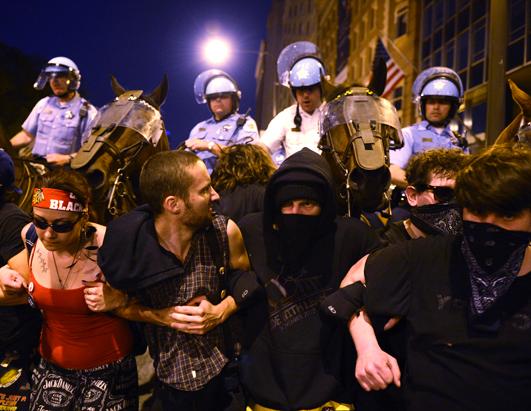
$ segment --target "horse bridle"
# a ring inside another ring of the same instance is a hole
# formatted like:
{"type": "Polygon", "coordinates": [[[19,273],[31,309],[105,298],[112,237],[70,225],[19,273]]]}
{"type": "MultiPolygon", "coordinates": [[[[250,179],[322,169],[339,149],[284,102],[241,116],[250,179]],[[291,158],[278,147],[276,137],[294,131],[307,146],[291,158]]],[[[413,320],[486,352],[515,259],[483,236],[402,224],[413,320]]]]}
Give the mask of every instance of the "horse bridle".
{"type": "Polygon", "coordinates": [[[381,136],[381,127],[376,121],[372,120],[368,123],[369,129],[364,124],[356,123],[349,121],[341,125],[346,131],[349,139],[342,157],[334,145],[331,135],[332,129],[325,133],[326,145],[321,142],[319,143],[318,148],[325,152],[331,153],[335,162],[339,167],[343,173],[345,178],[344,186],[346,191],[347,209],[348,216],[351,217],[351,205],[352,201],[351,196],[351,182],[349,177],[352,170],[349,170],[348,166],[348,162],[353,155],[355,149],[353,146],[356,138],[362,138],[364,145],[374,144],[375,138],[372,132],[379,132],[381,136]]]}

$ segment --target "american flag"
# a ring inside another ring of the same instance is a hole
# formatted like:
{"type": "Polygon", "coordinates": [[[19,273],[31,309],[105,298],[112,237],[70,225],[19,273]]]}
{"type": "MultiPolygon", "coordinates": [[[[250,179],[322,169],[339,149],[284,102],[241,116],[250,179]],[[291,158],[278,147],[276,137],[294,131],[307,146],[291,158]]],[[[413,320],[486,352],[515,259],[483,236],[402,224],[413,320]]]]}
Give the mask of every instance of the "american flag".
{"type": "Polygon", "coordinates": [[[404,72],[400,68],[390,56],[380,38],[377,38],[377,45],[375,50],[374,63],[376,62],[378,58],[382,58],[386,62],[387,70],[387,79],[385,89],[382,95],[382,97],[388,98],[391,94],[400,81],[404,78],[404,72]]]}

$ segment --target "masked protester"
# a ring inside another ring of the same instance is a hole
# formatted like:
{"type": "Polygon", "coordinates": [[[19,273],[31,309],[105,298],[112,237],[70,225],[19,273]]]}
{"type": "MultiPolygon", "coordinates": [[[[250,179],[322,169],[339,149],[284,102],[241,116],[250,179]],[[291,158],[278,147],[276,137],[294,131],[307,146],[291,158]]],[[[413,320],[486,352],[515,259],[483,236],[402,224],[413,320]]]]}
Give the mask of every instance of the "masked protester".
{"type": "Polygon", "coordinates": [[[81,80],[81,75],[77,66],[71,59],[64,57],[55,57],[48,61],[41,71],[34,85],[35,89],[42,90],[48,83],[53,95],[40,100],[36,105],[22,126],[22,130],[10,140],[15,149],[34,144],[31,152],[34,157],[43,158],[50,164],[62,166],[69,164],[80,148],[83,142],[88,138],[92,122],[96,116],[97,112],[96,108],[78,94],[81,80]]]}
{"type": "Polygon", "coordinates": [[[353,359],[352,345],[344,327],[322,319],[318,311],[320,302],[339,286],[340,279],[349,266],[367,252],[378,246],[378,241],[369,228],[358,220],[336,217],[335,195],[331,183],[331,171],[323,158],[306,147],[287,158],[273,175],[266,189],[263,213],[250,214],[241,220],[240,224],[253,269],[265,291],[264,297],[243,311],[245,341],[241,361],[242,383],[248,392],[253,410],[311,410],[315,409],[352,410],[352,383],[353,372],[349,364],[353,359]]]}
{"type": "Polygon", "coordinates": [[[456,174],[462,167],[465,157],[461,150],[451,149],[435,149],[420,153],[412,157],[406,170],[406,176],[408,184],[405,192],[410,208],[411,217],[401,222],[394,222],[387,225],[381,233],[384,241],[389,244],[393,244],[406,240],[424,237],[428,235],[457,234],[462,231],[462,223],[461,210],[455,201],[454,187],[456,174]]]}
{"type": "MultiPolygon", "coordinates": [[[[408,185],[406,189],[406,196],[411,208],[411,217],[403,221],[389,223],[379,234],[384,244],[389,245],[397,244],[414,239],[437,235],[462,234],[462,211],[455,201],[454,187],[456,174],[461,169],[466,158],[461,150],[451,149],[435,149],[417,154],[411,159],[406,170],[408,185]]],[[[366,411],[390,409],[397,411],[406,409],[402,390],[392,385],[384,391],[367,393],[361,391],[357,396],[357,405],[359,410],[366,411]]],[[[405,364],[407,331],[403,320],[394,328],[378,336],[378,342],[382,349],[391,354],[396,358],[401,369],[405,364]]],[[[325,300],[323,305],[327,306],[334,303],[335,295],[330,295],[328,304],[325,300]]]]}
{"type": "Polygon", "coordinates": [[[211,174],[224,147],[239,144],[249,144],[258,140],[258,130],[255,120],[247,114],[242,115],[238,112],[242,94],[236,81],[228,74],[223,71],[215,69],[210,69],[199,74],[196,78],[194,84],[194,94],[198,104],[208,104],[212,117],[199,123],[191,130],[189,138],[185,143],[187,147],[195,152],[205,163],[209,174],[211,174]]]}
{"type": "Polygon", "coordinates": [[[464,90],[460,77],[455,71],[446,67],[432,67],[421,72],[416,79],[413,86],[413,101],[417,106],[423,121],[402,129],[404,145],[401,149],[390,152],[391,174],[392,182],[400,187],[406,187],[405,175],[404,171],[412,155],[428,150],[439,148],[458,148],[468,153],[466,139],[450,129],[450,123],[456,114],[462,99],[464,90]]]}
{"type": "Polygon", "coordinates": [[[290,88],[296,103],[282,111],[272,119],[260,140],[269,150],[276,164],[281,164],[284,159],[305,147],[319,153],[318,144],[320,139],[319,130],[319,120],[323,101],[321,81],[326,72],[320,58],[320,53],[316,45],[307,41],[299,41],[286,46],[281,52],[277,61],[277,68],[279,83],[284,86],[290,88]]]}
{"type": "MultiPolygon", "coordinates": [[[[524,146],[495,146],[477,155],[469,158],[456,177],[456,199],[463,209],[463,233],[459,235],[437,236],[402,243],[376,252],[352,269],[343,285],[364,291],[362,304],[370,319],[399,316],[408,323],[407,365],[405,369],[407,410],[491,410],[508,409],[520,411],[527,410],[531,397],[531,246],[531,150],[524,146]],[[367,287],[360,286],[357,280],[364,281],[367,287]]],[[[355,320],[349,322],[359,355],[365,365],[356,375],[366,389],[384,388],[392,378],[386,355],[378,350],[373,334],[362,328],[368,324],[355,320]]]]}

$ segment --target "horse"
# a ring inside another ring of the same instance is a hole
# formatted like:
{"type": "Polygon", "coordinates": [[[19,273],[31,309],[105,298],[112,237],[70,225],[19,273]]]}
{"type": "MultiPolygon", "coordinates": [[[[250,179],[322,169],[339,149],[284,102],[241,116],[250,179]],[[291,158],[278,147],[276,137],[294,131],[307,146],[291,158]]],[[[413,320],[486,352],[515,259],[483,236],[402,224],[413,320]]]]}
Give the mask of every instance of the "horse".
{"type": "Polygon", "coordinates": [[[519,143],[531,145],[531,96],[517,86],[512,80],[508,79],[508,81],[513,99],[520,108],[520,112],[502,132],[498,136],[494,144],[496,145],[501,144],[519,143]]]}
{"type": "Polygon", "coordinates": [[[327,102],[324,107],[320,128],[320,143],[321,155],[326,159],[332,170],[339,207],[339,214],[356,217],[360,217],[361,213],[389,209],[389,188],[390,184],[389,157],[389,150],[401,148],[403,143],[399,118],[393,105],[387,100],[378,96],[385,89],[386,67],[382,59],[376,64],[370,84],[366,87],[358,84],[333,86],[325,77],[322,82],[324,98],[327,102]]]}
{"type": "Polygon", "coordinates": [[[94,221],[104,223],[133,209],[139,202],[139,176],[143,163],[155,153],[169,149],[168,139],[160,113],[160,106],[164,103],[168,88],[168,81],[166,76],[151,93],[146,94],[141,90],[127,90],[111,75],[111,85],[116,99],[99,110],[89,137],[71,162],[71,168],[84,174],[92,188],[93,202],[92,209],[94,221]]]}
{"type": "Polygon", "coordinates": [[[3,133],[0,133],[0,147],[8,153],[13,160],[15,171],[15,185],[17,189],[13,191],[8,191],[6,194],[7,201],[14,203],[25,212],[30,213],[32,209],[32,201],[33,189],[38,178],[49,170],[49,168],[45,160],[41,159],[35,159],[31,158],[31,147],[26,147],[17,152],[17,151],[3,133]]]}

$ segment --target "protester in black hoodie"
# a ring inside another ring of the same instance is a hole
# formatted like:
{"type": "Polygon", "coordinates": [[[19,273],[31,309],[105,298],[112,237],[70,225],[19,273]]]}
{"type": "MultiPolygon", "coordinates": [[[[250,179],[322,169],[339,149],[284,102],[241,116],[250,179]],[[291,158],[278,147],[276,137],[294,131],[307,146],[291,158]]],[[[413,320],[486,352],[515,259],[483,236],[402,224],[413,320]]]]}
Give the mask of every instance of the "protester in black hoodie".
{"type": "Polygon", "coordinates": [[[289,157],[273,175],[266,189],[263,213],[250,214],[242,220],[240,226],[253,268],[266,291],[264,297],[242,314],[246,333],[241,364],[241,377],[255,410],[273,409],[286,410],[312,409],[325,406],[331,409],[350,409],[353,378],[353,347],[343,326],[322,319],[318,312],[319,303],[329,294],[338,288],[342,277],[353,263],[378,245],[377,237],[359,220],[336,217],[336,205],[328,164],[319,155],[306,148],[289,157]]]}

